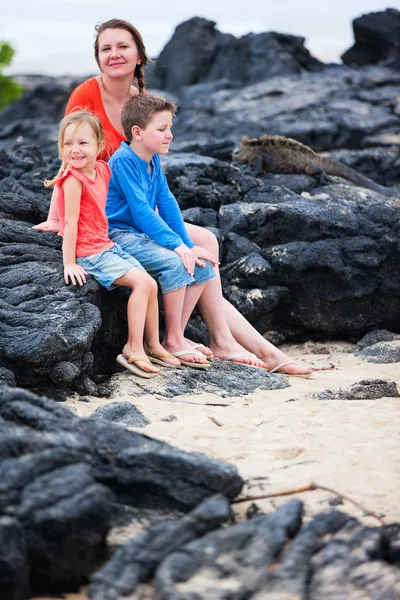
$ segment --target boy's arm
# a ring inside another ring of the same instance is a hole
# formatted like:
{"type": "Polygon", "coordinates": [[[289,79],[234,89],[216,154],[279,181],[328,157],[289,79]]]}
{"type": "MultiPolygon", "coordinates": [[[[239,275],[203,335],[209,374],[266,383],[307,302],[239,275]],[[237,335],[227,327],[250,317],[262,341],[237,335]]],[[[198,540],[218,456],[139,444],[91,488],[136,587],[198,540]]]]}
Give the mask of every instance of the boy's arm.
{"type": "Polygon", "coordinates": [[[64,193],[65,211],[65,223],[63,245],[64,278],[66,283],[69,284],[69,277],[74,286],[76,282],[82,285],[86,282],[86,272],[83,268],[76,264],[76,248],[78,229],[78,222],[79,218],[82,189],[82,185],[80,181],[73,176],[69,176],[62,184],[64,193]]]}
{"type": "Polygon", "coordinates": [[[176,231],[175,233],[170,226],[166,223],[162,217],[153,210],[149,203],[145,193],[138,173],[134,165],[127,161],[122,162],[119,159],[112,164],[112,171],[111,180],[123,195],[129,207],[133,220],[132,224],[159,244],[169,249],[174,250],[184,242],[176,231]]]}
{"type": "Polygon", "coordinates": [[[175,233],[179,235],[185,245],[192,249],[195,245],[187,232],[185,224],[178,204],[176,199],[170,190],[166,178],[165,174],[160,168],[160,180],[157,201],[157,206],[161,217],[175,233]]]}

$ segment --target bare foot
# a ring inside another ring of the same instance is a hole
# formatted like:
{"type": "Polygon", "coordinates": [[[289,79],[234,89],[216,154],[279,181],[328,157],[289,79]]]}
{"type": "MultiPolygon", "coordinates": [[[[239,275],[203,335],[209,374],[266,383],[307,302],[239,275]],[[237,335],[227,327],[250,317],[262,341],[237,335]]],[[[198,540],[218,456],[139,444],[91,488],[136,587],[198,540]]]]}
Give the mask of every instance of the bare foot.
{"type": "Polygon", "coordinates": [[[146,345],[146,353],[150,354],[155,358],[159,358],[165,363],[169,364],[172,366],[179,367],[181,364],[179,359],[170,354],[160,343],[154,343],[150,345],[146,345]]]}
{"type": "Polygon", "coordinates": [[[244,348],[240,345],[235,342],[227,346],[211,346],[214,356],[222,360],[229,360],[232,362],[236,362],[240,363],[264,368],[268,369],[268,364],[263,360],[259,358],[255,355],[249,352],[244,348]]]}
{"type": "Polygon", "coordinates": [[[148,359],[143,348],[141,350],[136,348],[137,349],[125,345],[122,351],[123,356],[128,360],[132,357],[138,358],[139,357],[143,357],[143,360],[136,360],[135,363],[137,367],[146,372],[151,373],[159,373],[160,369],[154,366],[148,359]]]}
{"type": "Polygon", "coordinates": [[[280,374],[297,375],[307,375],[312,373],[312,368],[300,364],[293,360],[288,356],[283,353],[279,352],[279,356],[269,357],[269,371],[280,374]]]}
{"type": "Polygon", "coordinates": [[[211,349],[204,345],[200,343],[194,342],[193,341],[186,338],[184,338],[186,342],[192,346],[193,348],[197,350],[203,354],[208,358],[212,358],[214,355],[211,349]]]}
{"type": "Polygon", "coordinates": [[[204,364],[208,364],[207,358],[202,353],[195,350],[182,338],[180,341],[171,343],[164,340],[162,345],[164,349],[173,354],[176,352],[180,352],[187,349],[187,354],[179,354],[179,360],[188,362],[204,364]]]}

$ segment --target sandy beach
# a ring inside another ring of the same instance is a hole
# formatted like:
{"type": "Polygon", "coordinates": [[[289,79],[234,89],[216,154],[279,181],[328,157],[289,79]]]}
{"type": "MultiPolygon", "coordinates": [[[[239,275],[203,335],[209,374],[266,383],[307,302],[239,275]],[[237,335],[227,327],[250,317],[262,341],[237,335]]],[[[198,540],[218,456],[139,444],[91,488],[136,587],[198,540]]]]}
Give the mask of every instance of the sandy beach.
{"type": "MultiPolygon", "coordinates": [[[[327,389],[343,388],[365,379],[381,379],[395,382],[400,387],[400,364],[374,364],[357,357],[352,353],[354,346],[348,342],[310,343],[282,347],[292,357],[316,368],[312,375],[305,377],[289,377],[290,387],[274,391],[257,391],[247,396],[222,400],[228,406],[215,406],[213,402],[222,402],[220,397],[210,394],[180,396],[170,400],[157,396],[132,397],[128,392],[131,385],[128,373],[118,374],[117,391],[111,399],[90,398],[89,404],[75,398],[68,399],[67,404],[82,417],[88,416],[104,402],[132,401],[152,423],[137,430],[186,450],[202,452],[235,465],[246,482],[242,495],[256,495],[305,486],[311,482],[337,490],[382,517],[387,523],[400,520],[398,497],[400,486],[400,465],[398,457],[400,422],[399,414],[400,398],[383,398],[375,400],[320,400],[310,396],[327,389]],[[177,418],[169,421],[161,420],[172,415],[177,418]]],[[[330,509],[329,501],[337,496],[329,492],[317,490],[299,495],[304,502],[306,518],[316,513],[330,509]]],[[[340,507],[366,524],[377,525],[377,521],[346,501],[340,507]]],[[[288,500],[281,498],[257,500],[257,505],[265,512],[288,500]]],[[[250,501],[236,505],[235,510],[239,518],[244,517],[250,501]]],[[[65,595],[70,600],[87,598],[82,595],[65,595]]],[[[144,598],[143,593],[138,592],[130,598],[144,598]]]]}

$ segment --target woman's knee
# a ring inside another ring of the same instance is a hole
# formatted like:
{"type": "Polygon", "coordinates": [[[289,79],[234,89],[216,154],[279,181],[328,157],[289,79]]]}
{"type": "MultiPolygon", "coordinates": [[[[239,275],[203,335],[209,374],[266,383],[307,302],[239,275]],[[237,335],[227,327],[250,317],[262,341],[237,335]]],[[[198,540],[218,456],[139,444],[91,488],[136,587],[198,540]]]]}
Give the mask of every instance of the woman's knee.
{"type": "Polygon", "coordinates": [[[195,244],[204,248],[211,252],[214,256],[218,257],[219,252],[219,248],[218,241],[215,235],[210,231],[202,227],[192,225],[189,232],[195,244]]]}

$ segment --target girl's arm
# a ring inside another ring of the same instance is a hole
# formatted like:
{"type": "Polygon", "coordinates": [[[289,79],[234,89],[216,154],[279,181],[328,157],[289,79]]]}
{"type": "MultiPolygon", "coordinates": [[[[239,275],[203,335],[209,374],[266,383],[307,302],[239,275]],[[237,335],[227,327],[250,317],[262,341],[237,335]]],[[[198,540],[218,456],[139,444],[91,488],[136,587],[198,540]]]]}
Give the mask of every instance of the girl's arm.
{"type": "Polygon", "coordinates": [[[47,231],[55,233],[59,233],[59,220],[56,201],[56,197],[55,188],[53,188],[53,192],[52,194],[51,201],[47,218],[47,220],[34,226],[33,228],[39,230],[43,231],[47,231]]]}
{"type": "Polygon", "coordinates": [[[82,190],[82,185],[80,181],[71,175],[64,181],[62,185],[64,193],[65,211],[65,223],[63,245],[64,278],[67,285],[70,277],[72,285],[82,285],[86,282],[86,271],[76,263],[76,248],[78,229],[78,223],[80,211],[80,206],[82,190]]]}

